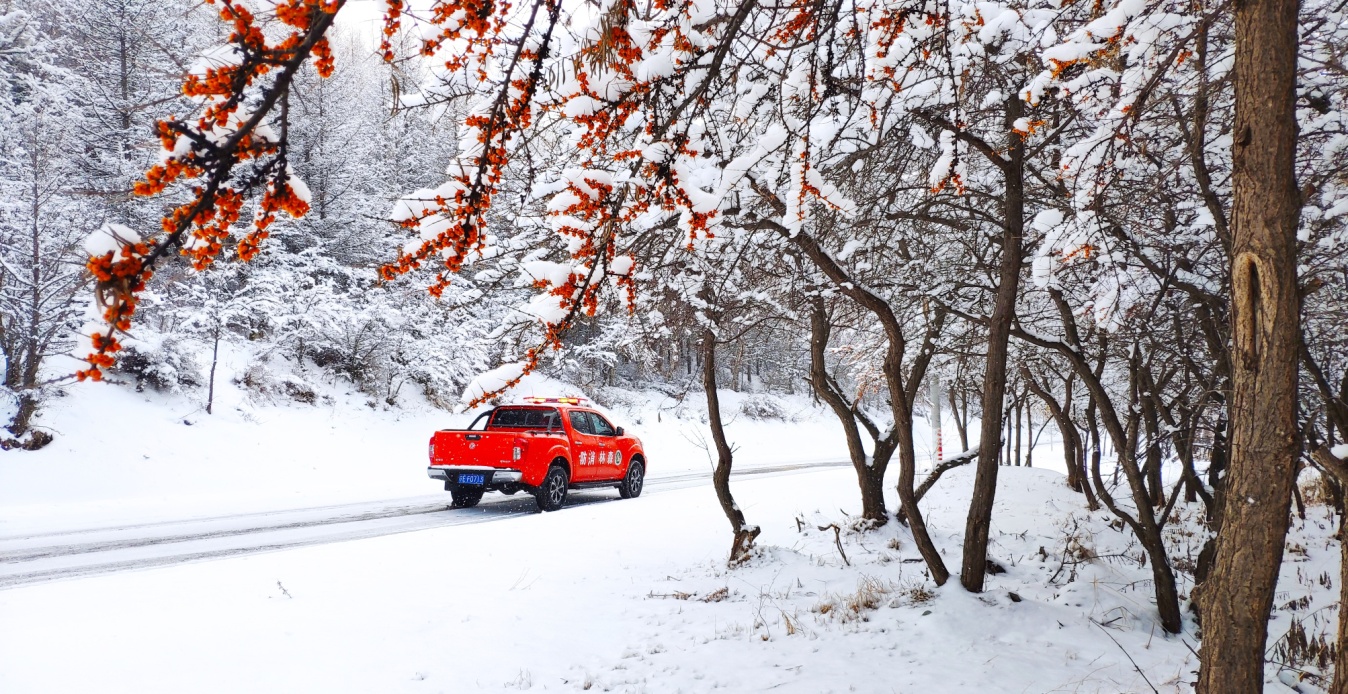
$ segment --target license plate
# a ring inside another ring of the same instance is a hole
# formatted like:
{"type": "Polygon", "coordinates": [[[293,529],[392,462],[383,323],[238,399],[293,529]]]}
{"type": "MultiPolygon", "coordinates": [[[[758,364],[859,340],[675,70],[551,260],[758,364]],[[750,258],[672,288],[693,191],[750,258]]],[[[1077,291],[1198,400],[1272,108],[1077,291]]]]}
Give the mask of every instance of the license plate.
{"type": "Polygon", "coordinates": [[[458,477],[458,483],[468,485],[485,485],[485,476],[482,474],[460,474],[458,477]]]}

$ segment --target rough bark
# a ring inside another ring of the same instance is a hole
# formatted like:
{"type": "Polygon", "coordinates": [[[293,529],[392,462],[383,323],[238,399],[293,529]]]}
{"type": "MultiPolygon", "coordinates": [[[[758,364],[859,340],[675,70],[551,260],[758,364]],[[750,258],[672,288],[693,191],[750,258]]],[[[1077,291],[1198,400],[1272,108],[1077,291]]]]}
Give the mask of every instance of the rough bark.
{"type": "Polygon", "coordinates": [[[1197,690],[1201,694],[1235,694],[1261,692],[1267,625],[1284,547],[1298,448],[1296,405],[1300,335],[1296,256],[1299,197],[1294,172],[1296,137],[1295,98],[1298,2],[1294,0],[1244,0],[1235,4],[1235,121],[1233,131],[1233,186],[1231,300],[1233,335],[1230,451],[1221,529],[1217,539],[1212,572],[1199,597],[1205,634],[1197,690]]]}
{"type": "Polygon", "coordinates": [[[33,391],[20,391],[18,395],[19,403],[16,414],[8,427],[9,432],[18,438],[27,433],[31,418],[36,413],[39,403],[38,399],[34,396],[33,391]]]}
{"type": "Polygon", "coordinates": [[[1006,123],[1009,136],[1006,166],[1003,170],[1005,181],[1004,214],[999,282],[988,330],[987,356],[985,370],[979,454],[972,497],[966,524],[961,573],[961,584],[970,592],[982,592],[984,585],[987,562],[987,546],[998,471],[997,462],[1006,379],[1008,346],[1022,264],[1022,244],[1024,221],[1024,140],[1013,131],[1014,122],[1022,116],[1023,105],[1018,95],[1013,94],[1006,100],[1006,123]]]}
{"type": "Polygon", "coordinates": [[[726,437],[721,416],[718,398],[715,353],[716,339],[712,329],[703,329],[703,381],[708,408],[708,418],[717,455],[717,461],[713,476],[713,485],[721,507],[732,527],[733,539],[729,560],[732,565],[747,558],[760,529],[756,526],[748,525],[741,509],[737,506],[731,493],[729,484],[733,460],[733,452],[726,437]]]}

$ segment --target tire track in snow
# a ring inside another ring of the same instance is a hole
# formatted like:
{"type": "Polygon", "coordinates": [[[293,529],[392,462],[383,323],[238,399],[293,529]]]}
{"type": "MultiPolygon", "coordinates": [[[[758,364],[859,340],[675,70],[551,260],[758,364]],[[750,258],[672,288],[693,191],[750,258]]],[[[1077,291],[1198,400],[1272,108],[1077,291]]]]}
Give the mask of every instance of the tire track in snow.
{"type": "MultiPolygon", "coordinates": [[[[0,590],[49,581],[295,548],[304,546],[356,540],[440,527],[491,522],[538,512],[532,496],[523,494],[514,496],[493,495],[474,509],[450,509],[441,495],[270,512],[254,513],[0,538],[0,590]]],[[[709,471],[647,478],[648,494],[697,485],[711,480],[709,471]]],[[[850,465],[844,461],[753,467],[734,472],[735,477],[789,473],[850,465]]],[[[565,508],[619,500],[605,491],[575,490],[565,508]]]]}

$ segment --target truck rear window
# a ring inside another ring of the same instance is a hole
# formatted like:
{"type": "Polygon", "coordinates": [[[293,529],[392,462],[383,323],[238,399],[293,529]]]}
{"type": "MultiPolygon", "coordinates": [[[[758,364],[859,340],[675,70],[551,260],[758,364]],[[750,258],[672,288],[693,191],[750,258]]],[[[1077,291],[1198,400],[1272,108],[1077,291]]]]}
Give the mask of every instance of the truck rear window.
{"type": "Polygon", "coordinates": [[[490,428],[535,429],[542,429],[561,428],[558,410],[551,408],[500,408],[495,413],[490,424],[490,428]]]}

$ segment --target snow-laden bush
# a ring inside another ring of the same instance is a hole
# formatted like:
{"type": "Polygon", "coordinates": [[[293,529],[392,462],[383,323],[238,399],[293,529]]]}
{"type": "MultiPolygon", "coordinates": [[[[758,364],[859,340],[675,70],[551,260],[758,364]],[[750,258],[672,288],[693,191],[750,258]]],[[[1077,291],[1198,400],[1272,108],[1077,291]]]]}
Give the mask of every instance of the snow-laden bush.
{"type": "Polygon", "coordinates": [[[780,399],[769,394],[754,394],[746,397],[741,403],[739,407],[741,414],[750,419],[757,420],[778,420],[791,421],[793,417],[786,404],[780,399]]]}
{"type": "Polygon", "coordinates": [[[495,361],[495,338],[488,338],[489,319],[473,315],[473,308],[454,308],[421,292],[403,293],[382,289],[365,289],[354,279],[348,282],[318,282],[291,292],[287,297],[271,297],[266,304],[275,307],[271,340],[293,350],[292,354],[351,384],[372,399],[393,407],[402,395],[418,389],[427,401],[443,407],[455,407],[465,384],[495,361]]]}
{"type": "Polygon", "coordinates": [[[128,346],[118,360],[117,371],[135,380],[137,391],[143,390],[147,386],[158,392],[180,392],[185,389],[200,386],[203,382],[200,366],[192,343],[173,338],[166,338],[158,341],[142,341],[128,346]]]}
{"type": "Polygon", "coordinates": [[[309,382],[293,373],[276,373],[262,361],[255,361],[233,379],[237,385],[256,395],[268,400],[283,398],[299,403],[313,404],[318,402],[318,391],[309,382]]]}
{"type": "Polygon", "coordinates": [[[277,374],[264,363],[259,361],[251,364],[233,379],[233,383],[270,402],[280,397],[306,404],[315,404],[320,398],[315,388],[302,378],[293,374],[277,374]]]}
{"type": "Polygon", "coordinates": [[[326,323],[318,332],[308,354],[315,364],[344,376],[369,393],[368,387],[383,381],[396,345],[396,337],[388,320],[381,316],[354,315],[345,320],[334,320],[326,323]]]}

